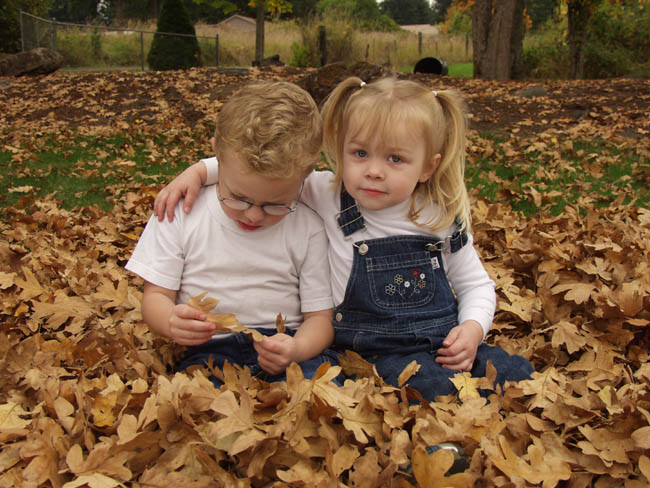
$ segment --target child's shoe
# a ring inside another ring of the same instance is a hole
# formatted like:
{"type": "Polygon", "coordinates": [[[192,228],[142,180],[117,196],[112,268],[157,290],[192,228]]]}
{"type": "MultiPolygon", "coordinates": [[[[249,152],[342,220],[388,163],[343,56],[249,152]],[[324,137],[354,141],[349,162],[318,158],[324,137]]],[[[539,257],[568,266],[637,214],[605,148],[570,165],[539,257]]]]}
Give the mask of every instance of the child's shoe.
{"type": "MultiPolygon", "coordinates": [[[[463,472],[469,468],[470,464],[470,458],[462,447],[455,443],[446,442],[426,447],[426,452],[430,455],[432,455],[440,449],[446,449],[451,451],[454,456],[454,461],[452,465],[445,474],[445,476],[449,476],[463,472]]],[[[412,473],[412,466],[409,464],[403,471],[407,473],[412,473]]]]}
{"type": "Polygon", "coordinates": [[[454,455],[454,462],[445,475],[448,476],[463,472],[469,468],[470,464],[470,458],[462,447],[462,446],[454,443],[447,442],[427,447],[426,452],[430,455],[432,455],[440,449],[446,449],[451,451],[454,455]]]}

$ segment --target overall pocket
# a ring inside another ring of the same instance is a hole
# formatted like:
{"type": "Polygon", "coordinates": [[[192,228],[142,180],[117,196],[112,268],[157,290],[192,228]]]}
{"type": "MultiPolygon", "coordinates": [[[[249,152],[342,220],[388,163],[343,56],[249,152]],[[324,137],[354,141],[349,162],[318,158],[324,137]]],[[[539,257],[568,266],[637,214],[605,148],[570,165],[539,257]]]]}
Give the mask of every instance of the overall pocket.
{"type": "MultiPolygon", "coordinates": [[[[434,266],[429,252],[414,252],[408,253],[366,258],[366,266],[371,297],[374,303],[379,307],[390,309],[401,309],[422,306],[432,301],[435,293],[434,266]]],[[[434,258],[437,265],[440,266],[438,259],[434,258]]]]}

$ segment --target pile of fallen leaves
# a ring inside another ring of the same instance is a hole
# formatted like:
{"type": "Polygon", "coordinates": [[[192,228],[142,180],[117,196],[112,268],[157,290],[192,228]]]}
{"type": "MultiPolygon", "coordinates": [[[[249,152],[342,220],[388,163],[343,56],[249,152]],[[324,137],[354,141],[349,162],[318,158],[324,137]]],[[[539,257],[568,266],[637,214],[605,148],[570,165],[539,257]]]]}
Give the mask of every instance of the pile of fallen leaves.
{"type": "MultiPolygon", "coordinates": [[[[509,386],[484,400],[472,392],[486,381],[457,376],[458,393],[427,404],[408,385],[408,374],[402,389],[385,386],[370,366],[351,353],[342,357],[341,366],[323,367],[314,381],[303,378],[298,368],[289,368],[287,382],[268,384],[233,366],[220,371],[226,385],[217,391],[201,369],[189,374],[173,374],[173,365],[180,348],[148,331],[140,316],[141,281],[123,268],[148,217],[156,189],[148,188],[115,195],[115,208],[107,213],[91,207],[62,211],[53,198],[24,199],[19,207],[6,210],[0,243],[0,320],[0,486],[108,487],[121,486],[281,486],[331,487],[490,486],[647,487],[650,480],[650,210],[618,202],[599,211],[591,206],[569,206],[558,216],[543,214],[525,219],[502,203],[475,202],[473,229],[479,251],[497,286],[499,302],[490,342],[527,357],[536,368],[533,379],[509,386]],[[448,441],[460,443],[472,458],[466,473],[444,477],[452,461],[446,451],[427,456],[424,447],[448,441]],[[330,381],[342,367],[360,378],[339,387],[330,381]]],[[[55,105],[46,104],[49,85],[59,78],[11,81],[9,89],[26,98],[3,107],[3,125],[19,120],[18,107],[22,105],[25,118],[19,134],[2,125],[2,144],[16,148],[17,159],[29,157],[29,138],[66,130],[78,122],[79,131],[174,130],[186,135],[205,122],[186,115],[194,110],[179,102],[120,99],[125,108],[102,121],[89,103],[66,123],[59,107],[64,95],[52,95],[55,105]],[[151,109],[151,120],[130,115],[144,106],[151,109]]],[[[643,137],[648,118],[624,122],[622,112],[605,118],[549,124],[556,131],[579,131],[583,137],[620,133],[617,123],[643,137]]],[[[159,75],[149,93],[199,85],[198,69],[182,85],[177,74],[159,75]]],[[[62,75],[61,90],[79,91],[90,75],[80,75],[78,84],[69,84],[74,75],[62,75]]],[[[531,145],[558,135],[554,132],[529,136],[531,145]]],[[[108,81],[128,77],[127,73],[100,78],[99,88],[108,81]]],[[[475,133],[472,154],[486,150],[475,133]]],[[[648,138],[635,140],[643,154],[648,154],[648,138]]],[[[495,89],[516,91],[522,86],[494,85],[495,89]]],[[[135,75],[131,86],[136,86],[143,75],[135,75]]]]}

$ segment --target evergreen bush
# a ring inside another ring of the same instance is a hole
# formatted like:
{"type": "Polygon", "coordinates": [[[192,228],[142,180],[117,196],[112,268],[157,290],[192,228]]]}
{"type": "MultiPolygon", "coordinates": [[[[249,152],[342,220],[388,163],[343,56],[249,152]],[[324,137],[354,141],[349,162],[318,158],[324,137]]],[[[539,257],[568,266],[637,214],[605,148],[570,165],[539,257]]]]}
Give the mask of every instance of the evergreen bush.
{"type": "Polygon", "coordinates": [[[150,69],[157,70],[186,69],[200,65],[200,51],[194,27],[182,0],[164,0],[159,17],[157,27],[147,59],[150,69]],[[185,34],[191,36],[174,36],[161,33],[170,33],[185,34]]]}

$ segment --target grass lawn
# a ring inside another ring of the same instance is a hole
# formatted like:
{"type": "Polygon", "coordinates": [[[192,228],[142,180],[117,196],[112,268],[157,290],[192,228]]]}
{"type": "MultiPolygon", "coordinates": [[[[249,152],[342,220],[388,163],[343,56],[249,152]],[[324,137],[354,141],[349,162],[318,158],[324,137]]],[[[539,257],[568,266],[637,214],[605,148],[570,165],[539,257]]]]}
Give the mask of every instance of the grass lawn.
{"type": "Polygon", "coordinates": [[[448,66],[448,75],[453,77],[460,78],[473,78],[473,63],[469,63],[450,63],[448,66]]]}
{"type": "MultiPolygon", "coordinates": [[[[587,202],[597,208],[611,204],[620,198],[625,204],[635,197],[639,206],[650,207],[650,187],[643,177],[649,170],[647,161],[635,153],[633,146],[618,146],[598,140],[565,142],[561,153],[540,151],[527,151],[525,143],[516,148],[501,135],[484,133],[477,136],[480,147],[488,145],[493,148],[489,157],[469,151],[466,175],[467,187],[478,196],[491,202],[507,200],[513,209],[530,216],[543,209],[557,216],[569,203],[580,207],[587,202]],[[519,155],[512,157],[513,150],[519,155]]],[[[5,149],[0,150],[0,166],[3,170],[0,179],[0,209],[19,204],[23,197],[54,195],[64,209],[95,205],[106,211],[112,207],[115,196],[128,189],[151,186],[154,191],[194,161],[182,161],[159,150],[173,145],[162,136],[150,138],[124,134],[105,138],[80,137],[63,145],[50,138],[31,151],[26,159],[15,160],[12,152],[5,149]]]]}

